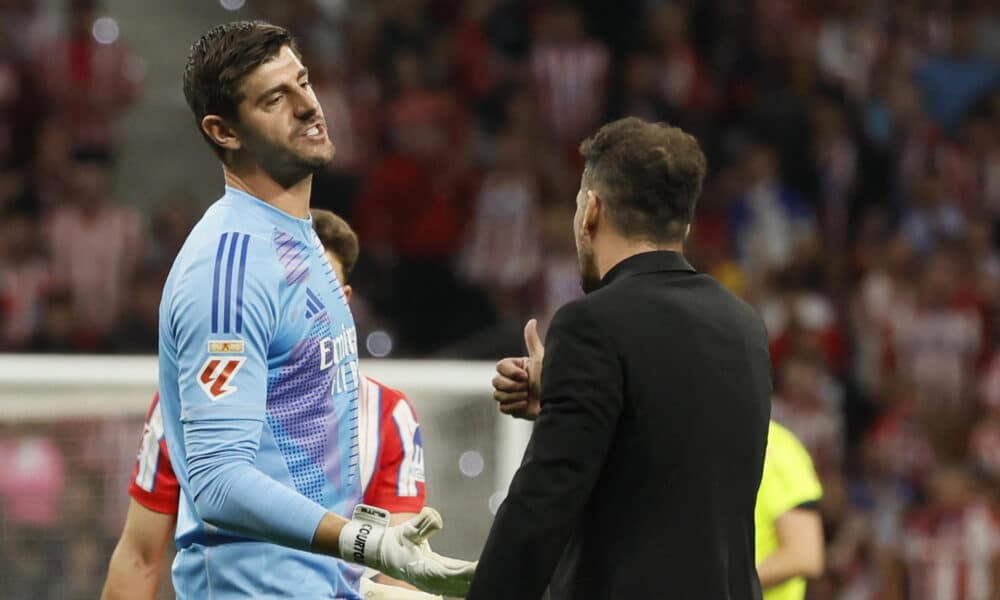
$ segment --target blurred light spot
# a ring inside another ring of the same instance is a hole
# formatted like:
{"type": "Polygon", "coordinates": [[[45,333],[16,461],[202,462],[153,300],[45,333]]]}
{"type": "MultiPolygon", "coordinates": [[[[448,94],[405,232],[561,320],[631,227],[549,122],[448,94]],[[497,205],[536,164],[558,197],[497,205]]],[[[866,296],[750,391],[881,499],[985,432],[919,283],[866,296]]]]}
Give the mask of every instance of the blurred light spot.
{"type": "Polygon", "coordinates": [[[94,38],[98,43],[105,44],[112,44],[117,40],[120,32],[118,23],[113,18],[107,17],[97,18],[92,27],[92,33],[94,38]]]}
{"type": "Polygon", "coordinates": [[[241,9],[245,4],[245,0],[220,0],[221,5],[225,10],[235,11],[241,9]]]}
{"type": "Polygon", "coordinates": [[[393,346],[392,338],[385,331],[374,331],[367,336],[366,341],[366,348],[371,356],[377,358],[382,358],[386,357],[391,353],[393,346]]]}
{"type": "Polygon", "coordinates": [[[347,14],[349,9],[348,0],[317,0],[318,6],[324,11],[327,16],[337,18],[341,17],[347,14]]]}
{"type": "Polygon", "coordinates": [[[495,515],[499,509],[504,500],[506,496],[506,491],[497,491],[490,496],[488,500],[488,507],[491,513],[491,514],[495,515]]]}
{"type": "Polygon", "coordinates": [[[470,450],[462,453],[459,459],[459,468],[464,476],[472,478],[479,476],[483,472],[484,466],[484,460],[482,455],[478,451],[470,450]]]}

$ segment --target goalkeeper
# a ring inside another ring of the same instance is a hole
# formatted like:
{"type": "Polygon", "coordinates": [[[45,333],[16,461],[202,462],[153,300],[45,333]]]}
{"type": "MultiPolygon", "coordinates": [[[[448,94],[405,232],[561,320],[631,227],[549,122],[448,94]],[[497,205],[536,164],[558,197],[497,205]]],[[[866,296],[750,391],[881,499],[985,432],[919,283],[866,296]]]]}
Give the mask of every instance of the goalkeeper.
{"type": "Polygon", "coordinates": [[[390,527],[388,512],[364,506],[359,451],[357,336],[344,292],[324,256],[308,215],[313,172],[330,162],[334,152],[322,113],[292,36],[285,29],[258,22],[237,22],[213,28],[192,46],[184,73],[184,93],[201,133],[222,162],[226,193],[206,211],[179,252],[165,284],[160,309],[159,388],[165,438],[181,491],[175,538],[178,551],[172,571],[177,599],[282,597],[360,599],[356,585],[365,565],[431,592],[464,595],[475,565],[434,555],[425,542],[442,524],[431,508],[405,524],[390,527]],[[354,511],[355,520],[340,516],[354,511]]]}
{"type": "MultiPolygon", "coordinates": [[[[163,423],[158,397],[154,398],[146,419],[138,456],[129,483],[130,504],[123,531],[111,559],[102,600],[154,600],[159,585],[163,555],[175,528],[179,497],[179,486],[171,465],[163,434],[163,423]]],[[[420,429],[413,408],[403,394],[365,376],[361,388],[361,421],[368,425],[361,429],[360,450],[362,475],[366,483],[363,502],[391,511],[393,524],[398,524],[416,516],[423,507],[426,496],[420,429]]],[[[345,221],[330,211],[312,209],[314,228],[325,250],[326,257],[343,286],[345,296],[349,301],[353,290],[347,282],[359,254],[358,237],[345,221]]],[[[440,600],[440,596],[433,596],[409,589],[407,584],[377,573],[374,578],[361,578],[360,593],[368,600],[440,600]]]]}

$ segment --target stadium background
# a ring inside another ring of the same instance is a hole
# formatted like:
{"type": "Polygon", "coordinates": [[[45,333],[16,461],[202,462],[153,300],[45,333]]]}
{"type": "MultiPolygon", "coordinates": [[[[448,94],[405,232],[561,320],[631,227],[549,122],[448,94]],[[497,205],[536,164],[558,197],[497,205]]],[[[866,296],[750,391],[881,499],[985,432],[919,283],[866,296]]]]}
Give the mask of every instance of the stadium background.
{"type": "MultiPolygon", "coordinates": [[[[194,129],[179,86],[187,46],[213,23],[257,16],[291,28],[298,36],[338,148],[336,161],[316,178],[313,203],[345,215],[360,233],[364,253],[355,276],[354,308],[366,357],[485,360],[520,351],[520,326],[531,315],[545,320],[578,290],[570,221],[580,164],[574,149],[581,137],[606,120],[629,114],[678,124],[700,137],[712,167],[687,252],[697,267],[714,274],[758,308],[768,324],[775,368],[775,415],[809,447],[827,492],[821,507],[828,541],[828,572],[811,586],[812,599],[904,598],[906,583],[954,566],[953,583],[926,597],[958,598],[975,566],[991,569],[1000,557],[1000,539],[992,515],[1000,495],[1000,253],[1000,13],[990,0],[749,0],[745,1],[345,0],[0,0],[0,351],[0,596],[7,598],[95,598],[121,522],[126,480],[150,388],[130,359],[23,358],[22,353],[145,354],[155,352],[158,292],[174,254],[203,208],[221,192],[220,168],[194,129]],[[133,364],[140,379],[118,386],[133,364]]],[[[448,380],[448,363],[393,371],[392,385],[412,391],[425,426],[432,501],[458,520],[442,536],[442,549],[473,553],[486,531],[505,443],[483,374],[482,391],[429,393],[415,381],[448,380]]]]}

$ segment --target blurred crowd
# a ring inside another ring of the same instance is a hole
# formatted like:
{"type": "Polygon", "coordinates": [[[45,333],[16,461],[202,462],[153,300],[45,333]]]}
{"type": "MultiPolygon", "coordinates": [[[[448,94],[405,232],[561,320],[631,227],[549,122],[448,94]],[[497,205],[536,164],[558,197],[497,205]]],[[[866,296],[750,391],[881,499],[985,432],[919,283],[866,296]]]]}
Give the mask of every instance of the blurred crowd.
{"type": "Polygon", "coordinates": [[[50,32],[42,19],[40,3],[22,0],[0,1],[0,350],[81,351],[155,349],[155,323],[159,281],[144,271],[169,263],[170,257],[157,255],[165,234],[160,223],[152,223],[156,236],[146,236],[142,216],[136,208],[113,201],[111,194],[117,148],[117,122],[141,92],[141,71],[122,43],[94,24],[102,13],[95,0],[72,0],[66,4],[64,27],[50,32]],[[143,319],[152,321],[130,330],[128,323],[143,319]]]}
{"type": "Polygon", "coordinates": [[[100,597],[109,557],[119,536],[128,503],[127,486],[135,460],[138,436],[142,431],[142,417],[58,420],[50,423],[0,423],[0,587],[3,598],[13,600],[92,600],[100,597]]]}
{"type": "MultiPolygon", "coordinates": [[[[368,353],[400,355],[488,358],[520,352],[520,326],[527,317],[545,317],[580,292],[570,224],[581,165],[576,149],[580,139],[609,119],[630,115],[677,124],[698,136],[709,158],[710,174],[687,251],[691,261],[757,306],[768,326],[775,371],[774,417],[798,435],[811,452],[826,490],[822,508],[829,546],[827,573],[811,587],[811,598],[995,598],[1000,592],[1000,246],[1000,12],[991,0],[678,0],[560,1],[546,0],[260,0],[243,10],[295,31],[329,124],[337,158],[315,178],[313,204],[345,215],[359,232],[363,254],[356,273],[354,310],[362,333],[387,332],[368,353]]],[[[97,40],[94,19],[102,13],[92,0],[69,1],[65,32],[46,36],[33,27],[34,1],[0,0],[0,351],[154,352],[159,291],[172,258],[200,209],[189,199],[145,215],[109,195],[117,153],[116,122],[141,92],[140,71],[121,41],[97,40]]],[[[0,465],[14,451],[0,447],[0,465]]]]}

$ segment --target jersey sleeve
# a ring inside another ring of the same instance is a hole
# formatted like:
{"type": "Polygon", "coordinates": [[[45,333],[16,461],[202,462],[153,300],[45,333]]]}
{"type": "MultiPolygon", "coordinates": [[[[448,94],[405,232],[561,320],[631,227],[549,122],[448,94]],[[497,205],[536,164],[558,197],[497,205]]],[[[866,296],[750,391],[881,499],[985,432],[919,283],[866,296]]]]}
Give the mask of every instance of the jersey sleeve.
{"type": "Polygon", "coordinates": [[[268,240],[236,232],[227,232],[178,278],[169,309],[169,325],[176,353],[180,411],[188,481],[197,513],[206,523],[242,535],[301,549],[309,548],[316,528],[327,511],[320,505],[261,472],[254,466],[266,413],[268,350],[279,321],[281,274],[268,240]]]}
{"type": "Polygon", "coordinates": [[[776,424],[771,425],[759,497],[759,502],[764,502],[770,518],[776,519],[789,510],[820,500],[822,496],[822,488],[807,450],[792,433],[776,424]]]}
{"type": "Polygon", "coordinates": [[[180,488],[171,464],[164,434],[162,413],[159,404],[159,397],[157,393],[154,397],[145,421],[136,463],[133,469],[128,488],[129,495],[144,507],[155,512],[172,515],[177,514],[180,488]]]}
{"type": "Polygon", "coordinates": [[[371,481],[365,493],[365,502],[382,508],[392,513],[417,513],[425,506],[426,494],[422,440],[416,413],[408,399],[402,393],[377,383],[382,399],[378,459],[371,481]]]}

